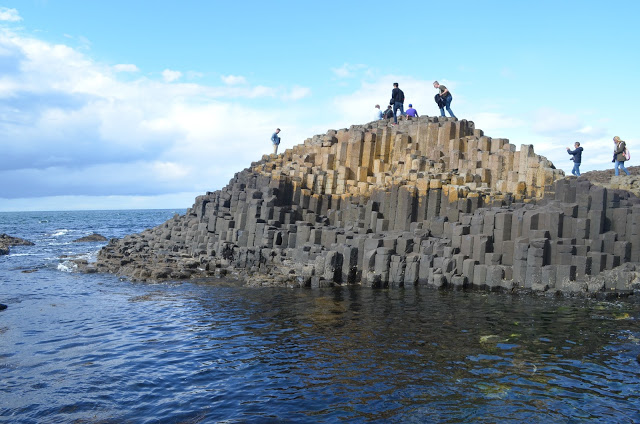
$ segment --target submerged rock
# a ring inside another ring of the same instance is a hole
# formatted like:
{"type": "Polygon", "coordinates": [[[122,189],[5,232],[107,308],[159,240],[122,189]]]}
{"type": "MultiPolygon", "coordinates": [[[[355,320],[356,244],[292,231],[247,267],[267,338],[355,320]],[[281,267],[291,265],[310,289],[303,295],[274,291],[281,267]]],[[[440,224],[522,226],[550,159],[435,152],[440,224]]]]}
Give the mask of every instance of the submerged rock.
{"type": "Polygon", "coordinates": [[[93,233],[93,234],[79,238],[80,239],[73,240],[73,242],[100,242],[107,241],[107,238],[97,233],[93,233]]]}

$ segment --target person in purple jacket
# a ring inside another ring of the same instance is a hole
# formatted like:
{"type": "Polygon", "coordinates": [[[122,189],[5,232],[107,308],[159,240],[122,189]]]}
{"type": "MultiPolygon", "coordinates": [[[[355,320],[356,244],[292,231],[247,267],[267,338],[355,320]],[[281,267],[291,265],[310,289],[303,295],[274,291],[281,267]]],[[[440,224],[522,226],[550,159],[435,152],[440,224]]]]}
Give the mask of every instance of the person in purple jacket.
{"type": "Polygon", "coordinates": [[[418,115],[417,110],[413,108],[412,104],[408,104],[409,108],[406,111],[406,115],[410,117],[414,117],[414,118],[418,117],[418,115]]]}

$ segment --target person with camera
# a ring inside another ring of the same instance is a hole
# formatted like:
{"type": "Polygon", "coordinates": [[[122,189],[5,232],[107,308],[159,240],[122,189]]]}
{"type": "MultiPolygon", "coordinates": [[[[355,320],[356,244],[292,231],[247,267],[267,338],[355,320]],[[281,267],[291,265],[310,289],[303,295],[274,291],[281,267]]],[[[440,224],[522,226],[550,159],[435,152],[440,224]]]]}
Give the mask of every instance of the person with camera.
{"type": "Polygon", "coordinates": [[[579,170],[581,162],[581,157],[583,150],[579,142],[575,142],[574,147],[576,148],[572,150],[568,147],[566,148],[568,154],[573,155],[570,159],[575,163],[572,170],[572,174],[578,177],[580,176],[580,170],[579,170]]]}

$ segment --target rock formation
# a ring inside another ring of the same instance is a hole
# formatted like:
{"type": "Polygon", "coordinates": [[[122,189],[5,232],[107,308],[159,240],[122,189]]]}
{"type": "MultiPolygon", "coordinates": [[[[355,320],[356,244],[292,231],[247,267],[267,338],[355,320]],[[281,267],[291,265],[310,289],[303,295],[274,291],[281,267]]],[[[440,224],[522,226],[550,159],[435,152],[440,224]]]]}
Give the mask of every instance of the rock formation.
{"type": "Polygon", "coordinates": [[[107,241],[107,238],[97,233],[93,233],[93,234],[79,238],[75,240],[72,241],[74,242],[100,242],[107,241]]]}
{"type": "Polygon", "coordinates": [[[507,140],[487,137],[469,121],[446,118],[422,117],[415,120],[402,120],[393,127],[385,120],[315,136],[279,155],[265,156],[249,168],[237,173],[225,188],[199,196],[184,216],[177,216],[158,227],[108,242],[88,270],[113,272],[139,280],[185,279],[213,276],[235,276],[257,285],[323,286],[337,284],[358,284],[374,287],[396,287],[416,284],[437,287],[576,293],[591,295],[630,295],[638,286],[640,251],[640,200],[628,192],[595,186],[583,179],[567,178],[545,158],[534,153],[533,145],[521,145],[519,150],[507,140]]]}
{"type": "Polygon", "coordinates": [[[5,255],[9,254],[10,250],[10,246],[23,245],[30,246],[35,244],[30,241],[15,237],[4,234],[0,234],[0,255],[5,255]]]}

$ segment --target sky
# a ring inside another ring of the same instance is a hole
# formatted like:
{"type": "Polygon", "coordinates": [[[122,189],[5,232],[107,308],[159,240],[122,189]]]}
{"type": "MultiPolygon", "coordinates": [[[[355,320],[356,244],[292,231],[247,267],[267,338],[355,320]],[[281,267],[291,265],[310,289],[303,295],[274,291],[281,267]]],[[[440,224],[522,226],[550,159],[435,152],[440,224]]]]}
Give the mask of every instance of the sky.
{"type": "Polygon", "coordinates": [[[0,211],[175,208],[189,208],[198,195],[223,188],[235,174],[272,151],[270,138],[276,127],[282,128],[280,151],[304,142],[307,137],[373,121],[374,104],[387,105],[395,81],[421,115],[438,115],[432,83],[437,79],[453,93],[452,109],[458,118],[470,120],[489,137],[508,138],[514,145],[533,144],[535,150],[569,174],[573,165],[565,149],[578,140],[584,149],[581,172],[612,167],[612,136],[620,136],[633,152],[640,138],[637,126],[640,95],[640,33],[637,26],[640,1],[560,1],[350,2],[246,1],[242,3],[203,0],[167,1],[0,0],[0,211]]]}

